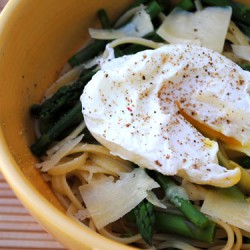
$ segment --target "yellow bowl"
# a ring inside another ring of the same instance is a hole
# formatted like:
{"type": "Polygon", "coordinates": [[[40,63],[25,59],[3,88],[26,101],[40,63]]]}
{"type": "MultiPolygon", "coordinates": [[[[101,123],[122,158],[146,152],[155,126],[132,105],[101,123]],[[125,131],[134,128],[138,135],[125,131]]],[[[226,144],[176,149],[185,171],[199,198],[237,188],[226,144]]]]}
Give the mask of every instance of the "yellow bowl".
{"type": "MultiPolygon", "coordinates": [[[[101,0],[41,0],[10,0],[0,17],[0,167],[1,171],[18,197],[44,228],[69,249],[119,249],[124,250],[133,248],[114,242],[80,225],[66,216],[64,210],[40,175],[38,170],[33,167],[37,160],[30,152],[29,146],[34,140],[34,127],[28,113],[29,106],[41,99],[46,89],[56,78],[60,70],[66,62],[68,57],[73,54],[76,50],[87,38],[87,29],[95,24],[96,18],[96,10],[102,7],[108,10],[112,17],[118,16],[121,12],[132,0],[109,1],[101,0]]],[[[249,4],[247,0],[241,1],[249,4]]]]}

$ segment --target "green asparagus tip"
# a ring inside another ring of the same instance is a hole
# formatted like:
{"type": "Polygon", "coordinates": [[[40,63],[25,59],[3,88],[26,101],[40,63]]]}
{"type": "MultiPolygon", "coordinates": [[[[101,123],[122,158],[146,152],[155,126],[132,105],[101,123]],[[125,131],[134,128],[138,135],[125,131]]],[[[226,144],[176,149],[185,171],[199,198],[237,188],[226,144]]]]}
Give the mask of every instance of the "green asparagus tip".
{"type": "Polygon", "coordinates": [[[152,245],[152,240],[155,222],[155,217],[154,208],[152,204],[146,200],[143,200],[138,206],[134,208],[134,213],[136,221],[136,222],[139,232],[144,240],[144,241],[150,245],[152,245]]]}
{"type": "Polygon", "coordinates": [[[83,120],[83,116],[81,111],[82,107],[80,101],[78,101],[74,108],[60,118],[58,122],[47,131],[49,132],[44,133],[35,143],[31,145],[30,149],[31,149],[32,153],[39,157],[40,157],[45,154],[45,153],[53,141],[57,139],[65,130],[67,130],[73,126],[79,125],[82,120],[83,120]]]}

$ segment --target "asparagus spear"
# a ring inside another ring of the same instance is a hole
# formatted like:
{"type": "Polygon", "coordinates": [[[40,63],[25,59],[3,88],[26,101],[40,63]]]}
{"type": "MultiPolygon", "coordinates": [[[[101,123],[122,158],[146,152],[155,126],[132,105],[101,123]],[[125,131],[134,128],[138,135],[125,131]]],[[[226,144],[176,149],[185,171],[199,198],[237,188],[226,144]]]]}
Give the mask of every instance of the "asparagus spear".
{"type": "Polygon", "coordinates": [[[147,49],[149,48],[143,45],[137,44],[133,44],[131,45],[130,45],[124,48],[122,51],[124,55],[131,55],[137,53],[137,52],[142,51],[147,49]]]}
{"type": "Polygon", "coordinates": [[[152,204],[146,200],[143,200],[143,201],[133,209],[137,226],[142,237],[149,245],[152,245],[152,241],[153,233],[155,222],[155,217],[154,208],[152,204]]]}
{"type": "Polygon", "coordinates": [[[250,8],[240,3],[235,2],[231,0],[202,0],[202,2],[209,5],[222,6],[231,6],[232,8],[233,13],[232,14],[234,19],[235,19],[247,25],[250,25],[250,8]]]}
{"type": "MultiPolygon", "coordinates": [[[[99,54],[99,52],[104,50],[106,45],[108,41],[102,40],[94,40],[96,41],[92,43],[87,46],[88,47],[81,50],[69,59],[68,62],[72,67],[75,66],[76,66],[92,58],[93,58],[99,54]]],[[[105,10],[104,9],[100,9],[97,13],[97,15],[99,19],[103,29],[109,29],[111,28],[111,24],[107,14],[105,10]]]]}
{"type": "Polygon", "coordinates": [[[44,155],[44,154],[53,141],[57,139],[64,131],[72,127],[77,125],[83,120],[83,116],[81,111],[82,107],[80,101],[78,101],[72,110],[71,110],[59,119],[52,128],[48,130],[48,132],[43,134],[35,143],[30,146],[31,150],[35,155],[40,156],[44,155]]]}
{"type": "Polygon", "coordinates": [[[150,2],[146,8],[146,12],[150,15],[151,19],[153,19],[158,16],[160,12],[162,12],[163,9],[162,6],[161,6],[155,1],[151,1],[153,2],[150,2]]]}
{"type": "Polygon", "coordinates": [[[108,17],[107,13],[104,9],[100,9],[97,13],[99,19],[102,26],[102,28],[106,29],[110,29],[111,27],[111,23],[108,17]]]}
{"type": "MultiPolygon", "coordinates": [[[[59,89],[52,97],[43,102],[40,106],[40,111],[37,115],[38,118],[43,120],[44,119],[48,119],[52,117],[53,117],[53,115],[57,114],[59,110],[66,107],[70,107],[73,102],[73,104],[79,99],[84,87],[87,83],[97,71],[97,69],[96,69],[86,72],[86,74],[71,85],[64,86],[59,89]]],[[[31,112],[35,113],[34,112],[34,109],[39,110],[38,105],[34,105],[36,106],[31,107],[31,112]]]]}
{"type": "Polygon", "coordinates": [[[191,0],[183,0],[179,2],[175,5],[175,7],[179,7],[187,11],[193,11],[195,8],[194,2],[191,0]]]}
{"type": "Polygon", "coordinates": [[[239,66],[243,69],[249,71],[250,71],[250,64],[240,64],[239,66]]]}
{"type": "MultiPolygon", "coordinates": [[[[155,222],[153,228],[155,232],[162,233],[171,233],[186,237],[191,239],[195,239],[201,241],[209,243],[213,243],[215,234],[216,226],[215,222],[209,222],[205,228],[200,228],[195,225],[184,217],[184,216],[171,213],[163,211],[154,210],[154,218],[155,222]]],[[[146,212],[142,208],[141,215],[140,219],[137,223],[135,212],[134,214],[134,210],[126,215],[126,219],[129,221],[136,221],[137,225],[143,227],[143,230],[148,230],[147,227],[144,227],[144,221],[151,221],[151,214],[146,212]]],[[[139,229],[141,234],[143,235],[142,230],[139,229]]],[[[151,233],[152,227],[149,228],[151,233]]],[[[146,234],[150,234],[147,231],[146,234]]]]}
{"type": "Polygon", "coordinates": [[[78,52],[70,58],[69,57],[68,63],[73,67],[81,64],[92,58],[96,57],[100,52],[104,50],[107,43],[107,41],[103,40],[95,40],[94,42],[89,44],[89,45],[78,52]]]}
{"type": "Polygon", "coordinates": [[[206,227],[209,223],[209,219],[194,206],[192,204],[190,201],[182,197],[178,194],[178,190],[179,186],[178,186],[167,176],[166,176],[154,171],[153,177],[159,184],[163,189],[170,202],[174,204],[185,216],[188,219],[193,223],[200,228],[202,228],[206,227]]]}
{"type": "Polygon", "coordinates": [[[193,239],[206,242],[211,244],[212,243],[213,243],[215,232],[216,226],[214,222],[209,222],[206,227],[202,229],[193,224],[189,221],[183,216],[164,212],[156,211],[155,214],[156,222],[155,227],[158,232],[165,233],[172,233],[184,236],[193,239]]]}
{"type": "Polygon", "coordinates": [[[244,156],[246,157],[242,157],[236,160],[238,164],[242,166],[243,168],[250,169],[250,157],[248,156],[244,156]]]}
{"type": "MultiPolygon", "coordinates": [[[[128,46],[127,46],[122,49],[123,54],[126,55],[134,54],[140,51],[142,51],[150,48],[147,48],[149,47],[143,45],[137,44],[133,44],[128,46]]],[[[147,34],[149,35],[144,36],[144,38],[157,42],[163,42],[162,38],[157,35],[157,34],[153,32],[154,33],[147,34]]]]}
{"type": "MultiPolygon", "coordinates": [[[[104,50],[106,45],[108,42],[109,41],[101,40],[94,40],[96,41],[90,44],[85,48],[81,50],[69,59],[68,62],[72,67],[75,66],[76,66],[93,58],[99,54],[100,52],[104,50]]],[[[103,29],[109,29],[111,28],[111,24],[106,12],[104,9],[100,9],[97,13],[99,19],[103,29]]]]}
{"type": "Polygon", "coordinates": [[[118,47],[116,47],[114,48],[114,52],[115,58],[116,58],[120,57],[124,55],[123,51],[118,47]]]}
{"type": "Polygon", "coordinates": [[[173,1],[171,0],[158,0],[157,2],[162,6],[163,10],[164,13],[167,14],[171,11],[171,6],[173,1]]]}

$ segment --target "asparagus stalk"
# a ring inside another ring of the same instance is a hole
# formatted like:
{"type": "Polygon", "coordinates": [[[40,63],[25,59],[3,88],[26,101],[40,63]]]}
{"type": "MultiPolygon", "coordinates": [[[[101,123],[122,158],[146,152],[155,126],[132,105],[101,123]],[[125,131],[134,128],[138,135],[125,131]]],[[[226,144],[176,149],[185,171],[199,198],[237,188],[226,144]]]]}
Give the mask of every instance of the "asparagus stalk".
{"type": "Polygon", "coordinates": [[[178,190],[179,186],[178,186],[167,176],[161,174],[157,172],[154,172],[153,176],[165,192],[165,194],[171,203],[173,203],[185,216],[188,219],[199,228],[203,228],[207,226],[209,223],[209,219],[194,206],[193,205],[190,201],[184,198],[179,195],[178,190]]]}
{"type": "Polygon", "coordinates": [[[250,157],[248,156],[244,156],[246,157],[242,157],[236,160],[238,164],[242,166],[242,167],[246,169],[250,169],[250,157]]]}
{"type": "Polygon", "coordinates": [[[95,40],[94,42],[89,44],[89,45],[78,52],[70,58],[69,58],[68,62],[72,67],[77,66],[97,56],[100,52],[104,50],[107,43],[107,41],[103,40],[95,40]]]}
{"type": "Polygon", "coordinates": [[[149,245],[152,245],[152,241],[153,233],[155,222],[155,217],[154,208],[152,204],[146,200],[143,200],[143,201],[133,209],[137,226],[142,237],[149,245]]]}
{"type": "Polygon", "coordinates": [[[161,7],[156,1],[153,1],[149,3],[146,9],[146,11],[150,16],[152,20],[159,15],[159,13],[163,11],[162,5],[161,7]]]}
{"type": "Polygon", "coordinates": [[[172,233],[184,236],[188,238],[195,239],[197,240],[206,242],[211,244],[214,240],[215,231],[216,227],[215,223],[211,222],[208,223],[205,228],[202,229],[193,224],[189,221],[183,216],[164,212],[156,211],[155,214],[156,222],[155,227],[158,232],[163,233],[172,233]]]}
{"type": "Polygon", "coordinates": [[[222,6],[231,6],[232,8],[233,13],[232,14],[234,19],[235,19],[247,25],[250,25],[250,8],[240,3],[235,2],[231,0],[202,0],[202,2],[209,5],[222,6]]]}
{"type": "MultiPolygon", "coordinates": [[[[138,44],[131,44],[133,45],[126,46],[126,47],[122,49],[123,54],[126,55],[134,54],[141,51],[148,49],[149,49],[148,47],[138,44]]],[[[144,38],[157,42],[163,42],[162,38],[157,35],[157,34],[153,32],[154,33],[149,34],[145,36],[144,37],[144,38]]]]}
{"type": "MultiPolygon", "coordinates": [[[[86,72],[86,74],[71,85],[64,86],[59,89],[52,97],[43,102],[40,106],[40,111],[38,115],[38,119],[44,120],[48,119],[52,117],[59,112],[59,110],[66,107],[70,107],[72,103],[76,103],[79,99],[84,87],[92,77],[97,71],[97,69],[96,69],[86,72]]],[[[38,108],[36,104],[35,109],[38,110],[38,108]]],[[[32,112],[34,113],[34,111],[31,111],[32,112]]],[[[34,110],[34,106],[33,109],[34,110]]]]}
{"type": "Polygon", "coordinates": [[[163,11],[166,15],[171,9],[171,7],[172,3],[170,3],[174,1],[170,0],[158,0],[157,2],[162,6],[163,10],[163,11]]]}
{"type": "MultiPolygon", "coordinates": [[[[108,41],[102,40],[95,40],[94,42],[90,44],[85,48],[81,50],[78,52],[68,60],[68,62],[72,67],[75,66],[76,66],[93,58],[99,54],[100,52],[104,50],[106,45],[108,41]]],[[[111,28],[111,24],[107,14],[105,10],[104,9],[100,9],[97,13],[97,15],[99,19],[103,29],[109,29],[111,28]]]]}
{"type": "Polygon", "coordinates": [[[138,44],[133,44],[131,45],[130,45],[124,48],[122,51],[125,55],[129,55],[136,54],[138,52],[148,49],[148,47],[138,44]]]}
{"type": "MultiPolygon", "coordinates": [[[[101,40],[95,40],[94,42],[89,44],[86,48],[84,48],[71,57],[68,61],[68,62],[72,67],[75,66],[79,65],[97,56],[100,52],[104,50],[106,45],[108,42],[109,41],[101,40]]],[[[111,27],[108,17],[105,11],[105,10],[102,9],[98,11],[98,16],[102,25],[102,27],[106,29],[110,29],[111,27]]]]}
{"type": "Polygon", "coordinates": [[[31,150],[36,156],[40,156],[44,155],[46,151],[53,141],[57,139],[64,131],[69,129],[74,126],[78,125],[83,120],[83,116],[81,111],[82,109],[81,103],[82,102],[78,101],[72,110],[71,110],[59,119],[52,128],[48,130],[48,132],[43,134],[35,143],[30,146],[31,150]]]}
{"type": "Polygon", "coordinates": [[[102,28],[106,29],[110,29],[111,28],[111,24],[106,11],[104,9],[100,9],[97,14],[99,19],[102,26],[102,28]]]}
{"type": "MultiPolygon", "coordinates": [[[[200,228],[198,227],[188,220],[184,216],[163,211],[154,210],[154,216],[155,220],[154,227],[154,231],[158,233],[170,233],[186,237],[190,239],[193,239],[209,243],[213,243],[215,234],[216,227],[215,223],[210,221],[205,228],[200,228]]],[[[136,216],[133,210],[126,215],[126,219],[131,222],[136,220],[136,216]]],[[[150,216],[151,215],[143,212],[141,218],[139,222],[143,224],[145,220],[151,220],[150,216]]]]}
{"type": "Polygon", "coordinates": [[[195,8],[194,2],[191,0],[183,0],[179,2],[178,2],[175,7],[178,7],[183,9],[184,10],[189,11],[193,11],[195,8]]]}
{"type": "Polygon", "coordinates": [[[240,64],[239,66],[243,69],[249,71],[250,71],[250,64],[240,64]]]}
{"type": "Polygon", "coordinates": [[[116,58],[120,57],[124,55],[123,51],[118,47],[116,47],[114,48],[114,52],[115,58],[116,58]]]}

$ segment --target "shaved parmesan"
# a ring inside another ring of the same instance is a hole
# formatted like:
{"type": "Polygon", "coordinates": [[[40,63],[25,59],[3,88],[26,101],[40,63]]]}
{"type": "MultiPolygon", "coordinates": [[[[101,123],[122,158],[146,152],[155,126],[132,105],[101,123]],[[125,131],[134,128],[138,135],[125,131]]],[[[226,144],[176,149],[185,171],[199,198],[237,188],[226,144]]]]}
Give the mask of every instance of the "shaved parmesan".
{"type": "Polygon", "coordinates": [[[233,21],[231,21],[229,25],[227,36],[227,39],[233,43],[233,44],[244,45],[249,45],[248,39],[246,35],[241,31],[233,21]]]}
{"type": "Polygon", "coordinates": [[[42,173],[43,172],[47,172],[48,171],[56,165],[62,158],[66,156],[68,152],[78,144],[82,139],[84,135],[79,135],[79,136],[66,142],[56,153],[52,155],[49,159],[37,164],[36,165],[37,168],[41,168],[42,173]]]}
{"type": "Polygon", "coordinates": [[[115,221],[120,218],[126,214],[139,204],[142,200],[148,196],[148,191],[160,186],[152,179],[148,176],[144,170],[140,168],[137,168],[132,171],[133,172],[121,174],[120,179],[115,181],[113,177],[107,177],[104,179],[87,184],[80,187],[80,191],[83,199],[90,214],[93,219],[95,224],[98,229],[102,228],[108,224],[115,221]]]}
{"type": "Polygon", "coordinates": [[[140,6],[135,7],[127,11],[120,17],[119,18],[116,22],[114,26],[116,28],[117,28],[123,25],[127,22],[135,15],[139,12],[138,11],[144,10],[146,7],[144,5],[140,5],[140,6]]]}
{"type": "Polygon", "coordinates": [[[188,195],[189,200],[195,201],[204,200],[205,198],[205,196],[208,191],[203,187],[199,185],[194,184],[184,179],[183,179],[182,183],[182,187],[184,188],[188,195]]]}
{"type": "Polygon", "coordinates": [[[203,204],[200,211],[212,217],[214,217],[239,228],[245,230],[249,232],[250,230],[250,224],[249,220],[250,216],[250,203],[246,200],[239,194],[232,189],[226,189],[224,190],[210,191],[206,196],[203,204]]]}
{"type": "Polygon", "coordinates": [[[146,198],[150,203],[157,207],[163,208],[167,208],[165,204],[160,200],[159,199],[153,191],[148,191],[148,196],[146,198]]]}
{"type": "Polygon", "coordinates": [[[151,32],[153,32],[154,28],[149,15],[145,10],[140,10],[135,14],[134,18],[130,22],[120,28],[108,30],[110,29],[96,29],[90,28],[89,31],[91,37],[95,39],[106,40],[111,40],[129,36],[136,37],[142,37],[151,32]]]}
{"type": "Polygon", "coordinates": [[[208,7],[204,9],[194,13],[189,12],[182,10],[178,8],[174,9],[166,18],[162,24],[157,31],[157,34],[168,42],[172,44],[180,43],[185,44],[194,44],[203,46],[217,51],[222,52],[227,32],[231,17],[232,11],[230,7],[223,8],[219,7],[208,7]]]}
{"type": "Polygon", "coordinates": [[[250,61],[250,46],[248,45],[249,46],[241,45],[231,45],[232,47],[232,49],[234,53],[235,54],[240,58],[245,60],[250,61]]]}
{"type": "Polygon", "coordinates": [[[55,145],[49,149],[47,150],[46,154],[48,157],[48,159],[54,154],[58,151],[66,144],[73,139],[75,139],[83,130],[86,126],[84,122],[83,122],[77,126],[69,135],[62,140],[60,141],[55,145]]]}

